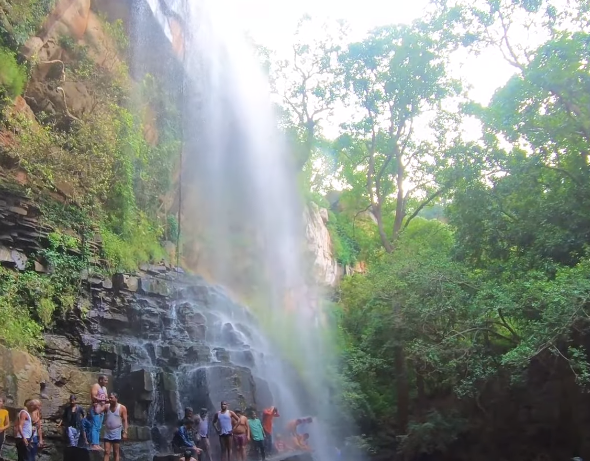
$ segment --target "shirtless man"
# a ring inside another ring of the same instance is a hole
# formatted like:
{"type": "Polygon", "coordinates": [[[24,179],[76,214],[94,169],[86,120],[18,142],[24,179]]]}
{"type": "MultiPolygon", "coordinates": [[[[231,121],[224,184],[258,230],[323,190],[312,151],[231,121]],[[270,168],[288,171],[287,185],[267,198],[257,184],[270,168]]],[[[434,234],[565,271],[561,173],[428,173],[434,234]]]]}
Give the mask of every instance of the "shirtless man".
{"type": "Polygon", "coordinates": [[[231,461],[232,435],[233,422],[238,420],[238,416],[233,412],[228,409],[228,405],[226,401],[221,401],[221,410],[216,413],[212,422],[214,428],[218,434],[220,439],[221,453],[221,461],[231,461]]]}
{"type": "Polygon", "coordinates": [[[238,456],[238,460],[242,461],[246,461],[246,447],[249,441],[251,440],[250,429],[248,422],[248,418],[244,415],[243,415],[241,410],[236,410],[237,419],[234,423],[232,428],[234,445],[237,451],[238,456]]]}
{"type": "Polygon", "coordinates": [[[104,413],[109,406],[107,402],[108,398],[108,394],[106,386],[108,383],[108,378],[105,374],[98,377],[98,383],[96,383],[92,386],[90,395],[92,404],[90,408],[89,417],[91,424],[89,428],[89,440],[92,450],[102,450],[100,443],[100,433],[104,417],[104,413]]]}

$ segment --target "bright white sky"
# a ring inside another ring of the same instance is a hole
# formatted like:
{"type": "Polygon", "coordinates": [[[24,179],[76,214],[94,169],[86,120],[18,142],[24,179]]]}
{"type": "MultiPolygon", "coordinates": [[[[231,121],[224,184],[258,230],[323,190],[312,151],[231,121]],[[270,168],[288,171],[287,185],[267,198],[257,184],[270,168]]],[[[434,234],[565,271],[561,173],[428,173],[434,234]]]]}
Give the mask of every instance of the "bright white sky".
{"type": "MultiPolygon", "coordinates": [[[[368,31],[376,27],[396,23],[407,23],[420,17],[429,0],[233,0],[234,12],[255,40],[268,48],[279,52],[290,50],[296,25],[300,17],[307,13],[315,19],[321,21],[327,18],[336,19],[343,19],[351,26],[350,40],[358,40],[368,31]]],[[[459,77],[473,87],[469,93],[471,98],[482,103],[487,103],[495,90],[506,82],[515,70],[505,61],[497,50],[490,50],[477,57],[470,56],[462,62],[458,59],[451,70],[455,77],[459,77]]]]}

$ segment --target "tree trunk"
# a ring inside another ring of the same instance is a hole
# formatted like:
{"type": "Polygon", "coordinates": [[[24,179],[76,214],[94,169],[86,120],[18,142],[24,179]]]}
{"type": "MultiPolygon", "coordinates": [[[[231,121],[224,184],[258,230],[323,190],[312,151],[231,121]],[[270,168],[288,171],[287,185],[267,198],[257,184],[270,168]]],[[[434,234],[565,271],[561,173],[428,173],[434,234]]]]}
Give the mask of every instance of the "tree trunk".
{"type": "Polygon", "coordinates": [[[389,240],[385,231],[383,223],[380,205],[373,205],[372,208],[373,213],[377,221],[378,230],[382,244],[387,253],[393,252],[393,246],[389,240]]]}
{"type": "Polygon", "coordinates": [[[397,402],[397,422],[399,435],[403,435],[407,433],[408,422],[409,418],[409,409],[410,403],[409,388],[405,352],[403,346],[400,345],[395,348],[395,370],[396,380],[397,402]]]}
{"type": "Polygon", "coordinates": [[[404,193],[403,182],[405,175],[405,168],[403,164],[403,155],[398,151],[396,156],[397,170],[396,180],[397,184],[397,194],[396,209],[393,230],[393,241],[395,242],[398,238],[401,231],[403,222],[406,212],[405,194],[404,193]]]}
{"type": "Polygon", "coordinates": [[[394,333],[398,339],[398,342],[394,349],[394,369],[396,385],[397,401],[397,417],[398,435],[403,435],[407,433],[409,414],[410,401],[408,377],[406,360],[404,346],[400,338],[403,338],[402,329],[403,329],[401,311],[400,305],[394,301],[393,306],[393,310],[396,326],[394,333]]]}
{"type": "Polygon", "coordinates": [[[423,376],[420,372],[420,367],[416,364],[414,368],[416,377],[417,398],[418,406],[418,414],[420,418],[424,415],[427,405],[427,401],[425,385],[425,381],[423,376]]]}

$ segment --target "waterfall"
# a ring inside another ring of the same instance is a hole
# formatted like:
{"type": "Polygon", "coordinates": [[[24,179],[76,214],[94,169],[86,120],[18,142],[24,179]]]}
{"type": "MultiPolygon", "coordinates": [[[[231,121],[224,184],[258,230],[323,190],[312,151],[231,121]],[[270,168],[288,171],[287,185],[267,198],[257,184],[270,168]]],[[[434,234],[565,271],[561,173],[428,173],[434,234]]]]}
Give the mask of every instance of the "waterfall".
{"type": "MultiPolygon", "coordinates": [[[[184,407],[216,409],[220,400],[230,400],[230,408],[242,407],[245,393],[257,402],[259,412],[265,406],[273,404],[281,409],[281,419],[275,423],[280,431],[288,420],[304,416],[312,410],[318,419],[329,418],[326,372],[330,362],[323,341],[320,307],[310,299],[318,297],[303,253],[304,241],[303,208],[297,188],[297,172],[292,169],[287,145],[279,132],[268,89],[268,82],[240,30],[239,18],[232,17],[231,2],[220,0],[148,0],[147,4],[173,47],[185,73],[182,89],[184,124],[184,146],[182,172],[183,203],[182,207],[185,247],[198,246],[200,267],[215,281],[248,294],[252,312],[235,303],[221,287],[209,287],[177,299],[171,306],[165,328],[168,342],[196,341],[207,345],[201,350],[195,345],[193,363],[177,363],[166,357],[177,344],[163,346],[157,365],[174,369],[172,382],[164,378],[163,392],[174,391],[177,401],[165,396],[162,404],[179,412],[184,407]],[[178,36],[171,32],[182,29],[183,46],[177,46],[178,36]]],[[[328,459],[334,451],[318,420],[312,427],[317,458],[328,459]]]]}

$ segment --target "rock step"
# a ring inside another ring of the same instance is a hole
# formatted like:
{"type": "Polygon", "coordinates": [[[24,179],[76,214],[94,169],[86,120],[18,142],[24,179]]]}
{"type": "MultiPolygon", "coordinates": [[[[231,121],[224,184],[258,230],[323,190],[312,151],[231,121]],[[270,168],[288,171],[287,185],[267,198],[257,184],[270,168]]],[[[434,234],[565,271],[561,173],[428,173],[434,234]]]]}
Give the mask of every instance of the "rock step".
{"type": "MultiPolygon", "coordinates": [[[[313,461],[314,458],[310,452],[300,451],[295,451],[293,452],[288,452],[274,455],[266,458],[266,461],[313,461]]],[[[181,457],[181,454],[160,454],[154,455],[152,461],[179,461],[181,457]]]]}

